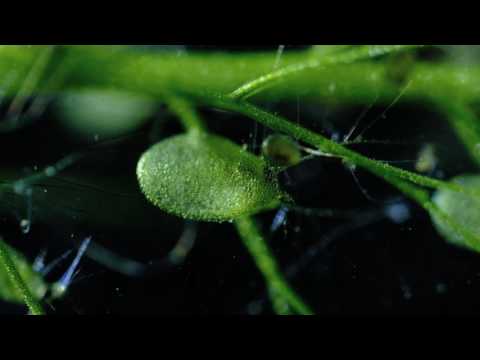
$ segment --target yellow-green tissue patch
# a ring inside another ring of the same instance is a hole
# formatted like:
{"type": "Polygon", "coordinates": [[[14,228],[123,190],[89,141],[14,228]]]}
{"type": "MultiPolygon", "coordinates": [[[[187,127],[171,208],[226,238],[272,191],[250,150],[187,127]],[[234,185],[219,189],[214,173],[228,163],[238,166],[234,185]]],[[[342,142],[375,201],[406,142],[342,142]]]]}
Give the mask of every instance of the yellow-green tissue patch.
{"type": "Polygon", "coordinates": [[[296,165],[301,162],[302,158],[301,156],[301,152],[297,143],[293,139],[288,136],[284,135],[274,134],[266,138],[262,144],[262,153],[268,162],[275,166],[286,167],[296,165]]]}
{"type": "Polygon", "coordinates": [[[268,172],[266,164],[263,159],[252,154],[227,139],[210,134],[194,132],[175,136],[162,141],[153,146],[143,154],[137,165],[137,175],[141,189],[147,198],[162,210],[187,219],[206,221],[230,221],[239,217],[252,214],[279,206],[281,195],[277,182],[268,172]]]}
{"type": "MultiPolygon", "coordinates": [[[[449,242],[461,246],[471,248],[478,251],[480,247],[480,198],[470,195],[448,189],[440,189],[433,195],[433,201],[438,208],[445,214],[449,216],[453,222],[462,230],[456,229],[436,214],[431,214],[434,225],[440,234],[449,242]],[[465,237],[464,232],[471,235],[469,239],[465,237]],[[479,243],[472,243],[472,239],[479,243]]],[[[480,175],[462,175],[453,179],[452,182],[461,185],[467,189],[476,190],[480,189],[480,175]]]]}

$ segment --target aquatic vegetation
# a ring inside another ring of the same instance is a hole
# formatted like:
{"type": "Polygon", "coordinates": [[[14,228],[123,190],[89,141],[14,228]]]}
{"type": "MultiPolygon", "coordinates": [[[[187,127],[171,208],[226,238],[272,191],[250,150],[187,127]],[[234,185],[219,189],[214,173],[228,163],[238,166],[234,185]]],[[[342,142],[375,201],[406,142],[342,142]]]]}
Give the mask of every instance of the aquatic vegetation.
{"type": "MultiPolygon", "coordinates": [[[[233,224],[264,280],[273,310],[279,314],[314,314],[315,306],[290,284],[290,279],[272,250],[261,220],[270,211],[277,211],[270,229],[273,234],[291,213],[303,213],[310,217],[342,218],[350,221],[343,229],[359,229],[386,218],[400,225],[411,216],[405,203],[382,204],[375,211],[359,210],[352,212],[326,208],[321,203],[312,208],[301,206],[280,180],[312,159],[329,159],[337,162],[352,175],[362,195],[372,203],[376,202],[356,174],[366,173],[393,187],[398,195],[424,209],[431,217],[433,225],[447,241],[474,251],[480,250],[480,232],[477,220],[480,214],[480,183],[476,174],[446,179],[440,172],[445,160],[439,146],[425,140],[410,167],[401,166],[404,159],[389,161],[363,152],[358,146],[383,142],[365,139],[365,134],[380,123],[388,122],[387,114],[399,105],[426,106],[450,127],[474,166],[480,165],[480,131],[476,111],[480,100],[479,68],[445,61],[426,61],[416,56],[425,47],[404,45],[377,45],[373,46],[318,46],[290,52],[284,50],[254,53],[196,52],[183,56],[168,51],[144,52],[121,46],[72,46],[42,47],[0,46],[0,82],[8,83],[3,95],[13,99],[0,128],[5,137],[27,128],[39,120],[34,116],[40,100],[35,100],[28,107],[26,98],[53,99],[53,112],[58,119],[55,123],[94,148],[66,162],[26,176],[9,175],[5,165],[0,196],[3,212],[21,211],[24,200],[28,209],[19,222],[24,234],[30,231],[35,204],[45,204],[56,197],[48,189],[83,189],[87,195],[75,197],[56,209],[40,208],[46,213],[36,218],[49,224],[62,216],[53,215],[59,211],[88,228],[97,212],[97,221],[106,227],[128,222],[134,224],[158,218],[158,223],[171,221],[166,216],[191,221],[233,224]],[[133,154],[109,184],[110,175],[102,175],[102,164],[92,172],[90,185],[81,180],[88,171],[69,179],[68,172],[91,153],[109,148],[101,141],[118,140],[143,129],[148,131],[148,141],[141,142],[142,152],[133,154]],[[360,106],[363,110],[357,118],[349,119],[345,135],[325,134],[326,125],[315,112],[313,125],[299,121],[299,98],[303,104],[331,109],[360,106]],[[213,112],[226,114],[222,121],[248,121],[252,123],[251,144],[239,135],[217,131],[210,121],[213,112]],[[272,103],[297,104],[297,120],[265,105],[272,103]],[[383,107],[365,126],[362,121],[373,106],[383,107]],[[184,130],[168,128],[180,124],[184,130]],[[15,62],[15,73],[9,71],[15,62]]],[[[47,286],[13,248],[3,244],[2,257],[5,268],[3,284],[10,278],[9,288],[0,288],[0,298],[18,303],[23,299],[32,313],[40,313],[47,286]]],[[[144,267],[103,250],[91,256],[116,268],[144,267]]],[[[56,284],[52,291],[57,299],[63,293],[56,284]]],[[[307,257],[311,260],[320,250],[315,246],[307,257]]],[[[66,198],[60,191],[58,202],[66,198]]],[[[382,143],[393,146],[394,140],[382,143]]],[[[332,240],[325,241],[324,250],[332,240]]]]}
{"type": "Polygon", "coordinates": [[[275,180],[262,159],[251,154],[237,145],[224,138],[208,134],[191,133],[168,138],[154,145],[143,154],[138,163],[137,174],[141,188],[147,198],[159,208],[187,219],[205,221],[231,221],[237,218],[277,207],[280,201],[281,195],[275,180]]]}

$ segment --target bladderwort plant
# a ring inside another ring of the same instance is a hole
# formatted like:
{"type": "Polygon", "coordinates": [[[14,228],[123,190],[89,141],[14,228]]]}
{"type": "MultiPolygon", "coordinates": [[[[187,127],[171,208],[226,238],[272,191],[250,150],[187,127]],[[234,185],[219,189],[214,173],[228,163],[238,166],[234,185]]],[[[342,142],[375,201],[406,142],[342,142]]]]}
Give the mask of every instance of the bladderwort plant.
{"type": "MultiPolygon", "coordinates": [[[[428,212],[436,229],[447,241],[474,251],[480,251],[480,178],[478,174],[460,174],[452,180],[445,180],[416,171],[407,170],[383,160],[374,159],[352,149],[349,145],[363,141],[361,136],[373,123],[353,138],[358,122],[342,140],[333,139],[263,107],[263,103],[296,101],[300,93],[304,102],[356,106],[384,105],[386,109],[378,121],[387,121],[385,113],[396,104],[426,104],[444,117],[462,143],[474,163],[480,166],[480,126],[475,110],[480,98],[479,67],[467,67],[452,63],[416,60],[415,54],[424,47],[415,45],[371,45],[367,46],[317,46],[290,52],[236,53],[194,53],[181,57],[174,52],[145,52],[122,46],[0,46],[0,83],[4,85],[3,96],[12,100],[0,128],[3,133],[18,131],[37,121],[31,112],[42,112],[48,99],[60,97],[55,107],[71,129],[106,139],[132,132],[142,125],[158,104],[163,104],[183,127],[183,132],[157,141],[139,157],[136,170],[140,194],[160,211],[193,222],[232,223],[263,277],[273,309],[278,314],[314,314],[314,304],[308,304],[290,284],[275,257],[256,217],[266,211],[279,210],[275,222],[280,223],[288,211],[321,212],[321,209],[302,209],[295,204],[295,200],[280,184],[278,178],[281,173],[313,157],[339,159],[354,175],[357,168],[369,172],[387,183],[428,212]],[[260,154],[210,130],[207,118],[198,111],[199,107],[235,114],[270,129],[274,134],[264,140],[260,154]]],[[[0,260],[4,277],[0,296],[7,301],[24,301],[32,314],[44,314],[43,303],[48,286],[10,246],[0,241],[0,260]]],[[[50,167],[26,177],[3,180],[1,200],[8,199],[7,194],[28,197],[33,186],[46,179],[57,176],[83,156],[75,154],[50,167]]],[[[87,250],[82,242],[78,256],[87,250]]],[[[66,276],[71,280],[73,270],[69,269],[66,276]]],[[[22,219],[24,227],[30,224],[28,219],[22,219]]],[[[423,163],[418,169],[431,168],[423,163]]],[[[79,256],[71,266],[78,266],[79,256]]],[[[64,292],[53,291],[55,297],[64,292]]]]}

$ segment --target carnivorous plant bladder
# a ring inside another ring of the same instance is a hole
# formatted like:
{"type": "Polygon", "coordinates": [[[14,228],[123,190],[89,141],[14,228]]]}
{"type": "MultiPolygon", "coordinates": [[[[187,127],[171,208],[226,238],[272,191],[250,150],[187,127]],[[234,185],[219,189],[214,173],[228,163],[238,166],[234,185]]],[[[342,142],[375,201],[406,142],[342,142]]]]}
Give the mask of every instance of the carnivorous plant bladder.
{"type": "Polygon", "coordinates": [[[223,137],[202,132],[192,132],[168,138],[155,144],[142,155],[137,165],[137,177],[142,191],[150,202],[166,212],[188,219],[203,221],[213,221],[217,222],[230,221],[243,216],[250,215],[279,206],[284,194],[280,191],[276,178],[263,159],[247,151],[240,146],[223,137]]]}

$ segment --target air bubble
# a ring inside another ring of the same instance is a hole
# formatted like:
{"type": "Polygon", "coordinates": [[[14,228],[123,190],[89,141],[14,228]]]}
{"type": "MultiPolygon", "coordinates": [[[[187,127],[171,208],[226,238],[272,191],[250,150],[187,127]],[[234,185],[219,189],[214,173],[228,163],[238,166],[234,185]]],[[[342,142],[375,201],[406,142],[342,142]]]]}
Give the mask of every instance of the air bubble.
{"type": "Polygon", "coordinates": [[[437,285],[436,283],[435,289],[438,295],[439,294],[443,294],[447,292],[447,287],[446,285],[442,283],[438,283],[437,285]]]}
{"type": "Polygon", "coordinates": [[[54,167],[52,166],[50,166],[45,169],[45,175],[49,177],[55,176],[56,175],[56,171],[54,167]]]}
{"type": "Polygon", "coordinates": [[[410,213],[409,209],[407,205],[403,203],[393,203],[395,204],[390,204],[386,206],[385,210],[384,210],[387,217],[393,222],[397,224],[399,224],[403,223],[409,219],[410,217],[410,213]]]}
{"type": "Polygon", "coordinates": [[[31,227],[31,223],[30,221],[26,219],[22,219],[20,222],[20,227],[23,234],[25,234],[29,233],[31,227]]]}
{"type": "Polygon", "coordinates": [[[26,187],[26,186],[25,182],[21,181],[16,181],[13,186],[13,189],[15,193],[19,195],[23,195],[25,191],[26,187]]]}

